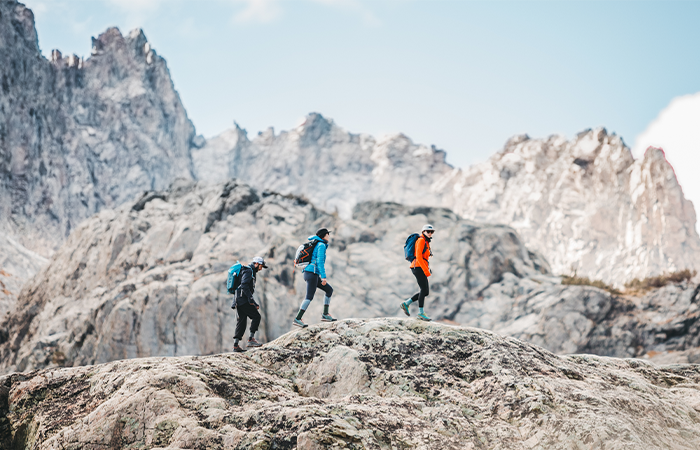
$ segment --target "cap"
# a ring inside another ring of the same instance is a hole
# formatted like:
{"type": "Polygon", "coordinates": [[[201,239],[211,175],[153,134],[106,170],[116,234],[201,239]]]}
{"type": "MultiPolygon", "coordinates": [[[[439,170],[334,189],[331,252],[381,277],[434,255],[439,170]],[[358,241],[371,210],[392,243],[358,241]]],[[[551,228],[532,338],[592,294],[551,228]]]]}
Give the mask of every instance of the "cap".
{"type": "Polygon", "coordinates": [[[425,225],[424,225],[421,231],[435,231],[435,229],[432,225],[428,224],[427,224],[425,225]]]}
{"type": "Polygon", "coordinates": [[[257,263],[261,265],[262,265],[263,268],[268,268],[268,267],[265,263],[263,258],[259,256],[257,256],[252,259],[252,263],[257,263]]]}

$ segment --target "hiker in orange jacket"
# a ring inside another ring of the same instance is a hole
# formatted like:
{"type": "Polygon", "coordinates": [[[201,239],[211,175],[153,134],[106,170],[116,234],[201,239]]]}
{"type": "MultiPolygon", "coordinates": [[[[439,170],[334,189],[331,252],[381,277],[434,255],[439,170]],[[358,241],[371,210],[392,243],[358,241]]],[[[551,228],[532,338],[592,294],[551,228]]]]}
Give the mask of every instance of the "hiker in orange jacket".
{"type": "Polygon", "coordinates": [[[429,266],[429,259],[432,255],[430,244],[435,230],[432,225],[427,224],[421,229],[421,234],[415,242],[415,258],[411,264],[411,270],[418,283],[420,290],[410,298],[401,304],[401,308],[407,316],[410,316],[409,306],[417,300],[419,305],[419,313],[417,317],[419,320],[432,321],[424,312],[424,300],[429,294],[429,288],[428,277],[430,277],[432,272],[429,266]]]}

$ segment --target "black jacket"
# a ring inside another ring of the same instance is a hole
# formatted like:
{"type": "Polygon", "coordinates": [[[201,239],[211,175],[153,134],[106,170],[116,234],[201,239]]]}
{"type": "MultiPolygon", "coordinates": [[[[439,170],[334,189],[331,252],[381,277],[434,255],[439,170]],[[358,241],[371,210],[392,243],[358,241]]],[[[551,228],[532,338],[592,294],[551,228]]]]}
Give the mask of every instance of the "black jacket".
{"type": "Polygon", "coordinates": [[[240,285],[236,291],[236,304],[239,305],[249,304],[258,306],[254,299],[253,294],[255,289],[256,277],[256,271],[252,266],[241,266],[241,278],[240,285]]]}

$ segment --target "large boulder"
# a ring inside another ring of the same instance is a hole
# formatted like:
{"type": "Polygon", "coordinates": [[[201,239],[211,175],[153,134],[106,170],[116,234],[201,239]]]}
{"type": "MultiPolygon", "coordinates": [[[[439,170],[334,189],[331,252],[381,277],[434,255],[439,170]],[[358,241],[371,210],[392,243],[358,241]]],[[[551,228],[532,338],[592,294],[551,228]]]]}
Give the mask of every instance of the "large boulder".
{"type": "Polygon", "coordinates": [[[536,346],[480,330],[406,320],[347,320],[289,333],[255,352],[199,357],[137,359],[77,368],[46,370],[0,377],[0,437],[3,448],[36,448],[124,449],[129,448],[286,449],[318,450],[328,448],[519,449],[696,449],[700,444],[700,369],[693,365],[662,367],[636,360],[623,360],[590,356],[557,356],[536,346]]]}

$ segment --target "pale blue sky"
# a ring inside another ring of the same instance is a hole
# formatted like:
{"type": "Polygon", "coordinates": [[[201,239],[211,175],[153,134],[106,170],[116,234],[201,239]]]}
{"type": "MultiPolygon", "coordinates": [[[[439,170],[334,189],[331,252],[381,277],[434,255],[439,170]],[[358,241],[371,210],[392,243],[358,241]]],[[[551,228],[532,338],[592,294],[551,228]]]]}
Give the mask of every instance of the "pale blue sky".
{"type": "Polygon", "coordinates": [[[448,161],[460,167],[489,158],[513,134],[526,133],[538,138],[559,132],[569,137],[586,128],[603,126],[620,135],[630,144],[674,97],[700,91],[700,2],[644,1],[537,1],[297,0],[26,0],[26,4],[35,11],[40,45],[45,56],[54,48],[88,57],[91,39],[109,26],[118,26],[123,33],[140,26],[155,49],[168,63],[175,85],[199,133],[211,138],[236,121],[252,135],[272,125],[278,130],[292,128],[307,112],[320,112],[351,132],[378,134],[401,131],[419,143],[434,144],[448,152],[448,161]]]}

